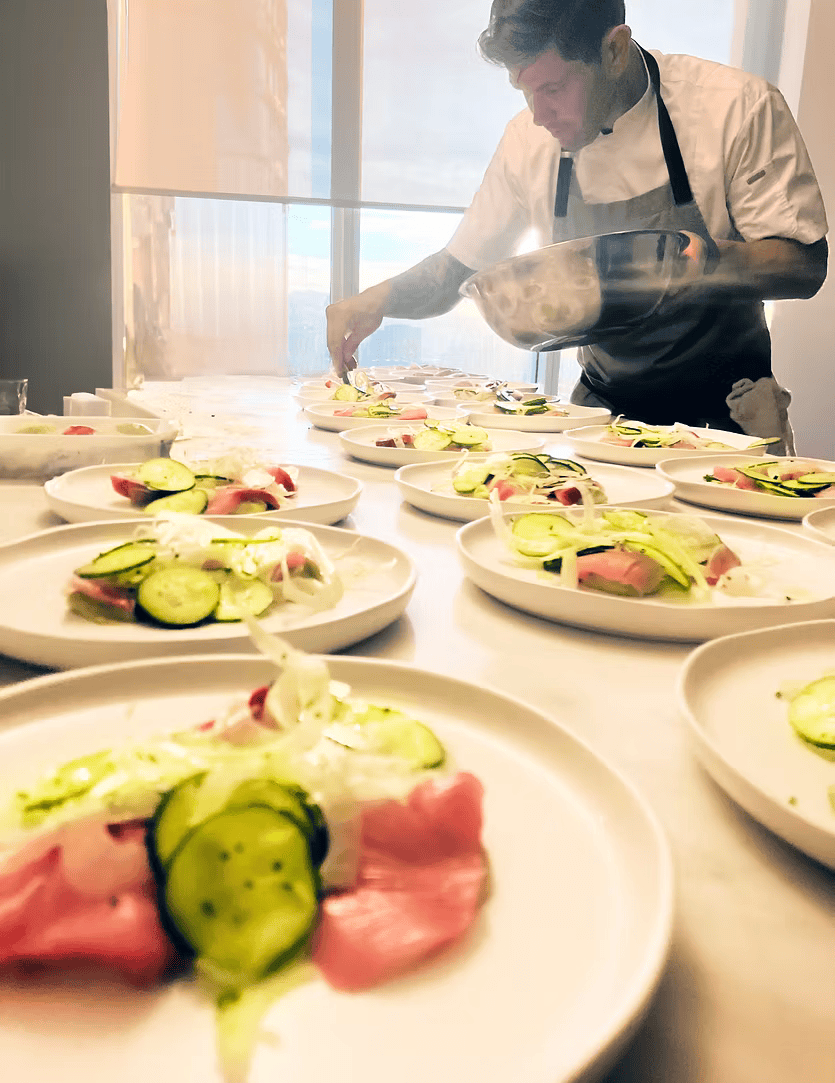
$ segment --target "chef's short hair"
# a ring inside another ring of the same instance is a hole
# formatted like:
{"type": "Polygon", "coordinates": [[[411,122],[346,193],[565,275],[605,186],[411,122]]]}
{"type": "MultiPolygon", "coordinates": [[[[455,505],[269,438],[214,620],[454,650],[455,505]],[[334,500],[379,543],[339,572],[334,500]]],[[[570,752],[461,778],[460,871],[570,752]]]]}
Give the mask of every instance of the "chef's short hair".
{"type": "Polygon", "coordinates": [[[601,61],[603,38],[609,30],[625,22],[624,0],[493,0],[488,28],[478,38],[479,49],[486,59],[509,68],[531,61],[550,48],[554,48],[565,61],[578,60],[590,63],[601,61]]]}

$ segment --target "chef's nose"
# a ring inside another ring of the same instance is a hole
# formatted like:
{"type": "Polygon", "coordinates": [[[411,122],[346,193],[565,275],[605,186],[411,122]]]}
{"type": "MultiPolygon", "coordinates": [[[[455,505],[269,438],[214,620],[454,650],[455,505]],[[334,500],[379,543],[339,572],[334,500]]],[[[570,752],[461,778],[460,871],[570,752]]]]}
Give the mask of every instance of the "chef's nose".
{"type": "Polygon", "coordinates": [[[541,96],[534,94],[529,101],[529,105],[533,115],[533,120],[535,125],[545,127],[549,112],[548,107],[543,105],[541,96]]]}

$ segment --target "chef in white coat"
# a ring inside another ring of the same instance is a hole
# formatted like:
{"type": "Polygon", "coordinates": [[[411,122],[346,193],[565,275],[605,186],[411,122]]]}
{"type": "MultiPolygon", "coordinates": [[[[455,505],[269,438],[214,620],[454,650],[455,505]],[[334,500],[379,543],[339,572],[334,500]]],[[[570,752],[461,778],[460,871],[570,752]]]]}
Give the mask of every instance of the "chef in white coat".
{"type": "Polygon", "coordinates": [[[792,450],[786,416],[787,395],[772,378],[770,339],[763,312],[763,300],[810,297],[821,287],[827,269],[827,216],[804,142],[781,94],[762,78],[705,60],[645,50],[632,39],[622,0],[493,0],[489,25],[478,41],[485,57],[506,67],[514,84],[524,93],[528,107],[510,121],[472,203],[447,247],[403,274],[328,307],[328,347],[337,372],[353,367],[356,348],[386,317],[419,318],[441,314],[457,304],[459,286],[471,274],[513,254],[520,237],[533,226],[542,245],[578,237],[636,229],[679,229],[691,235],[692,272],[685,305],[672,306],[627,332],[603,337],[580,350],[581,377],[571,399],[654,424],[686,422],[784,438],[784,450],[792,450]]]}

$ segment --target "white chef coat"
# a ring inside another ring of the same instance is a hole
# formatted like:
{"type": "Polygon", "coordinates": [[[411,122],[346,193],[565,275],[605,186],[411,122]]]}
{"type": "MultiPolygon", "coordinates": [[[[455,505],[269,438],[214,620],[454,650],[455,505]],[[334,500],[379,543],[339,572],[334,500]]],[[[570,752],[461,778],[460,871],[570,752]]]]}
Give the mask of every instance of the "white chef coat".
{"type": "MultiPolygon", "coordinates": [[[[762,78],[730,67],[684,55],[667,55],[653,51],[660,68],[661,94],[672,119],[696,203],[713,238],[752,241],[769,237],[790,238],[809,245],[826,235],[827,222],[822,198],[803,139],[781,93],[762,78]]],[[[534,125],[532,113],[526,108],[509,122],[480,187],[446,249],[466,267],[477,271],[513,254],[520,237],[533,226],[538,247],[551,242],[559,143],[543,128],[534,125]]],[[[639,196],[665,183],[668,177],[661,146],[655,97],[649,84],[640,101],[617,120],[611,134],[601,135],[574,156],[575,176],[585,203],[609,203],[639,196]]]]}

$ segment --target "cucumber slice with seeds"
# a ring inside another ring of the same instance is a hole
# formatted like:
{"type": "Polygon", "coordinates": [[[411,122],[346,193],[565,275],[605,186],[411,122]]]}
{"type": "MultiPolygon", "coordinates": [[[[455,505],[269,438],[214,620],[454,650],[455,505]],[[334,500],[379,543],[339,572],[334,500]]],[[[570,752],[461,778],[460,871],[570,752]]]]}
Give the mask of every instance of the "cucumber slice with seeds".
{"type": "Polygon", "coordinates": [[[178,461],[166,458],[157,458],[142,463],[137,472],[137,478],[149,488],[158,491],[171,493],[184,491],[193,488],[195,484],[195,474],[187,467],[178,461]]]}
{"type": "Polygon", "coordinates": [[[143,508],[143,513],[150,516],[154,516],[166,511],[188,514],[202,514],[208,505],[209,497],[206,489],[195,487],[183,491],[169,494],[153,500],[143,508]]]}
{"type": "Polygon", "coordinates": [[[447,433],[434,428],[429,428],[417,432],[414,436],[412,445],[415,449],[420,450],[438,451],[447,449],[453,442],[452,437],[447,433]]]}
{"type": "Polygon", "coordinates": [[[789,722],[802,739],[821,748],[835,749],[835,676],[826,676],[812,682],[804,687],[791,701],[789,709],[789,722]]]}
{"type": "Polygon", "coordinates": [[[243,620],[241,613],[242,609],[256,618],[268,610],[275,600],[273,592],[269,586],[259,579],[243,581],[236,578],[221,583],[219,600],[214,611],[214,619],[220,622],[231,622],[243,620]]]}
{"type": "Polygon", "coordinates": [[[184,627],[196,624],[213,614],[220,599],[221,587],[207,571],[182,564],[175,564],[152,573],[139,586],[137,600],[142,609],[152,618],[161,624],[184,627]]]}
{"type": "Polygon", "coordinates": [[[150,539],[124,543],[100,554],[90,562],[76,569],[75,574],[82,578],[103,578],[138,568],[154,560],[157,550],[156,541],[150,539]]]}
{"type": "Polygon", "coordinates": [[[189,834],[170,860],[163,898],[172,923],[199,955],[243,984],[264,976],[279,966],[305,939],[316,921],[318,883],[311,862],[307,837],[289,817],[262,804],[223,812],[208,819],[189,834]]]}
{"type": "Polygon", "coordinates": [[[167,869],[175,852],[185,839],[200,823],[221,811],[247,808],[253,805],[264,805],[291,818],[309,839],[313,863],[320,864],[327,851],[328,837],[324,819],[319,808],[311,803],[305,791],[293,783],[264,778],[257,778],[240,782],[228,781],[204,771],[185,779],[165,795],[153,819],[151,837],[157,862],[163,870],[167,869]]]}

